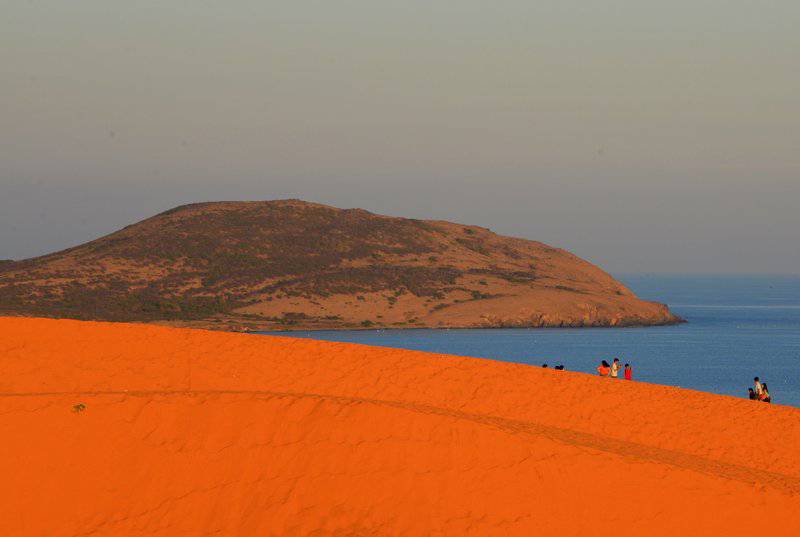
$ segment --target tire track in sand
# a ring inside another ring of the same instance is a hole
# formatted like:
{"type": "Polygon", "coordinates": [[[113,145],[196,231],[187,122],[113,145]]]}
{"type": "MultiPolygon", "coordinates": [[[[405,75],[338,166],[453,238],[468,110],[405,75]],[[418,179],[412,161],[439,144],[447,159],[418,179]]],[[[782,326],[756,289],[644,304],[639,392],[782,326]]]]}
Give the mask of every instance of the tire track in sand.
{"type": "Polygon", "coordinates": [[[243,396],[269,398],[315,399],[344,405],[357,404],[368,404],[395,408],[413,412],[443,416],[485,425],[511,434],[540,436],[568,445],[587,448],[647,462],[653,462],[747,484],[768,486],[790,495],[800,495],[800,478],[798,477],[696,455],[569,429],[552,426],[530,421],[519,420],[406,401],[399,401],[299,392],[284,392],[268,390],[109,390],[101,391],[0,392],[0,398],[71,397],[111,397],[234,396],[243,396]]]}

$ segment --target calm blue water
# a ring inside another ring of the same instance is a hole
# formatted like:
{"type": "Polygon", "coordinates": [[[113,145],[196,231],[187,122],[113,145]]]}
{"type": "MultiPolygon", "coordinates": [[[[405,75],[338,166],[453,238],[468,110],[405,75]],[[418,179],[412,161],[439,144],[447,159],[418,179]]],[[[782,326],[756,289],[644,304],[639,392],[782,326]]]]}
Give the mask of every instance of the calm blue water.
{"type": "Polygon", "coordinates": [[[673,311],[689,322],[683,325],[648,328],[437,330],[329,331],[292,332],[291,336],[420,350],[540,365],[545,361],[551,366],[562,363],[570,370],[593,372],[599,361],[616,356],[634,365],[634,380],[677,386],[721,394],[745,397],[755,375],[768,383],[774,403],[800,407],[800,277],[762,276],[666,276],[630,275],[617,277],[643,298],[668,303],[673,311]]]}

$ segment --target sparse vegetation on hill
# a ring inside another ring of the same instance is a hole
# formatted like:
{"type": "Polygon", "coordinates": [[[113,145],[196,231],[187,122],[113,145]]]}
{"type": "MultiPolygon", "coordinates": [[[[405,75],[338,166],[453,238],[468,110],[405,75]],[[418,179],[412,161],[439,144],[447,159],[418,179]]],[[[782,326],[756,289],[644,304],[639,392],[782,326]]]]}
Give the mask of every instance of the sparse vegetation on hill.
{"type": "Polygon", "coordinates": [[[380,216],[358,209],[345,210],[294,200],[267,202],[227,202],[194,204],[176,208],[89,243],[57,253],[22,261],[0,261],[0,308],[1,312],[122,321],[184,322],[200,326],[265,328],[275,327],[372,327],[378,319],[391,326],[504,324],[520,315],[507,301],[508,297],[529,297],[530,326],[574,323],[576,314],[584,317],[579,324],[648,324],[675,320],[667,311],[635,312],[638,299],[604,272],[567,253],[536,242],[501,237],[483,229],[447,223],[380,216]],[[570,294],[585,303],[589,294],[601,302],[615,296],[620,306],[572,306],[565,317],[542,318],[553,313],[549,293],[570,294]],[[444,313],[458,310],[463,319],[453,321],[444,313]]]}

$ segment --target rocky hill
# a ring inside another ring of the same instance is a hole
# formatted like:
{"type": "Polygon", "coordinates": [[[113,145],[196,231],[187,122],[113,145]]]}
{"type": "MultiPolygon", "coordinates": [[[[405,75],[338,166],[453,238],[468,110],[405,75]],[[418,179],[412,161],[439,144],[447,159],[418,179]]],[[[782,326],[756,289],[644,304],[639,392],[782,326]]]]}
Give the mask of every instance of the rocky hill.
{"type": "Polygon", "coordinates": [[[376,215],[360,209],[346,210],[295,200],[259,202],[216,202],[181,206],[91,242],[39,258],[0,264],[0,312],[118,321],[144,321],[193,326],[236,329],[392,327],[478,327],[619,326],[666,324],[680,321],[664,305],[643,301],[602,270],[566,251],[537,242],[500,236],[484,228],[439,221],[425,221],[376,215]]]}

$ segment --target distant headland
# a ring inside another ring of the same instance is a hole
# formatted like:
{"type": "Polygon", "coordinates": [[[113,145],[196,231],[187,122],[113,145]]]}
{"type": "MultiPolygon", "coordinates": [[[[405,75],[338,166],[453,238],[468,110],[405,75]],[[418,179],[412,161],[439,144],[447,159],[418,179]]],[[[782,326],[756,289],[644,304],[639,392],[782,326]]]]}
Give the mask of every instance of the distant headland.
{"type": "Polygon", "coordinates": [[[566,251],[538,242],[498,235],[484,228],[447,222],[382,216],[359,209],[342,209],[296,200],[255,202],[211,202],[181,206],[125,228],[110,235],[67,250],[27,260],[0,262],[0,312],[5,314],[36,315],[110,321],[137,321],[229,330],[384,328],[552,327],[639,326],[682,322],[665,305],[641,300],[604,271],[566,251]]]}

